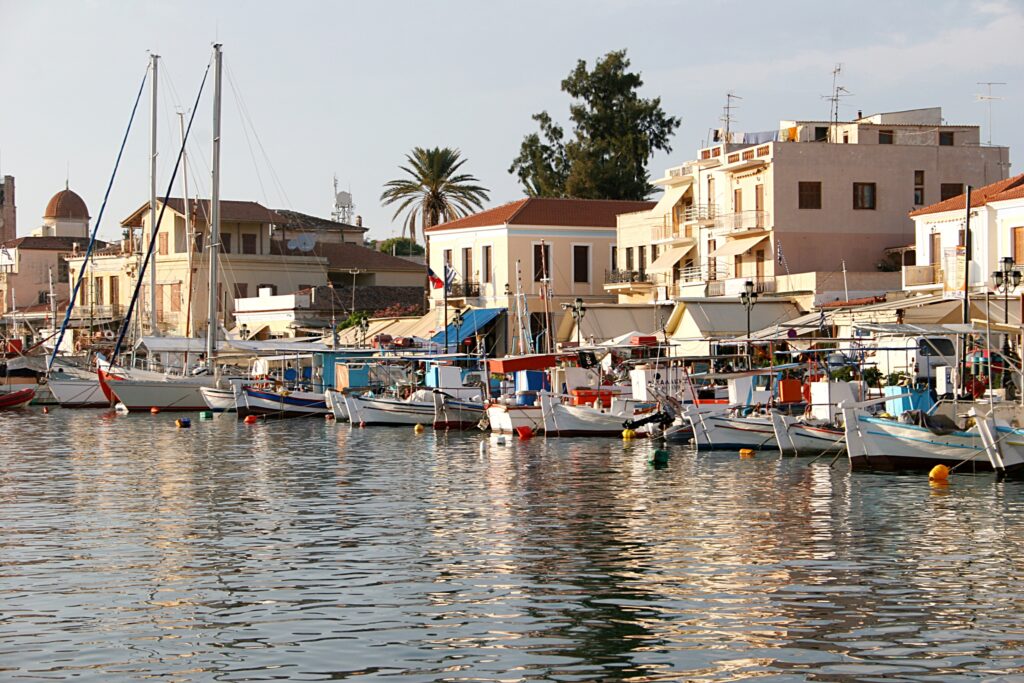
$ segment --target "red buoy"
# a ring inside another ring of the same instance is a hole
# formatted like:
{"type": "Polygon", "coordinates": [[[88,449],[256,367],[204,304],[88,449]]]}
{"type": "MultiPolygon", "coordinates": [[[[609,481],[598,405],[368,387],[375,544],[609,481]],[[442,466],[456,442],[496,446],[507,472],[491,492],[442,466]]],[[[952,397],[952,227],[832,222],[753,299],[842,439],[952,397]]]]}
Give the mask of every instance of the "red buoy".
{"type": "Polygon", "coordinates": [[[252,414],[246,416],[243,420],[245,424],[253,424],[257,422],[257,416],[252,414]]]}
{"type": "Polygon", "coordinates": [[[161,411],[160,410],[159,408],[154,406],[155,407],[151,407],[150,410],[151,414],[157,414],[161,411]]]}
{"type": "Polygon", "coordinates": [[[532,428],[524,425],[515,428],[518,435],[519,439],[523,440],[527,440],[533,437],[534,434],[532,428]]]}

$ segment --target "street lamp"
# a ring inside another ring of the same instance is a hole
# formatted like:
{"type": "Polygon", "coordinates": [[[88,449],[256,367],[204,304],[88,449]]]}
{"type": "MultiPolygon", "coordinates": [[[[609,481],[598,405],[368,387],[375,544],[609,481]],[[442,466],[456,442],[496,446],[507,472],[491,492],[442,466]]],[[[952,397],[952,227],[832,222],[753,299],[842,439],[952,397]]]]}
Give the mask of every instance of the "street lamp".
{"type": "MultiPolygon", "coordinates": [[[[453,315],[452,323],[456,328],[456,350],[461,342],[461,335],[460,333],[461,327],[464,323],[464,315],[462,310],[457,309],[453,315]]],[[[446,345],[446,354],[449,350],[446,345]]]]}
{"type": "Polygon", "coordinates": [[[351,268],[347,270],[353,277],[351,305],[351,310],[354,314],[355,310],[356,288],[356,279],[358,274],[365,272],[364,269],[351,268]]]}
{"type": "Polygon", "coordinates": [[[758,295],[755,289],[754,283],[748,279],[744,284],[744,290],[740,295],[740,301],[746,310],[746,333],[745,350],[747,369],[751,369],[752,365],[750,350],[750,336],[751,332],[750,315],[752,307],[756,304],[758,295]]]}
{"type": "Polygon", "coordinates": [[[577,347],[581,347],[581,322],[586,313],[586,309],[582,298],[578,297],[571,303],[564,303],[561,305],[563,310],[568,310],[572,316],[576,324],[577,330],[577,347]]]}
{"type": "MultiPolygon", "coordinates": [[[[1012,257],[1007,256],[1000,259],[1000,270],[994,271],[992,275],[996,292],[1003,294],[1004,302],[1004,325],[1008,324],[1008,296],[1010,291],[1017,288],[1021,284],[1022,276],[1020,271],[1013,268],[1014,264],[1012,257]]],[[[1010,351],[1010,333],[1005,331],[1002,351],[1004,356],[1002,379],[1002,386],[1006,387],[1009,377],[1008,362],[1006,357],[1010,351]]]]}

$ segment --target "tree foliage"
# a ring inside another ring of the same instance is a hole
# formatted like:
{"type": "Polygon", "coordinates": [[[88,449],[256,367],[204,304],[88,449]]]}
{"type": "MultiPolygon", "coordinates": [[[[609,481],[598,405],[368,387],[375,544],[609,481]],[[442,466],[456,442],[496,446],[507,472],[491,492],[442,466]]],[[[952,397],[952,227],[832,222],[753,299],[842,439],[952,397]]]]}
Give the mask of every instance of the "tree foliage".
{"type": "Polygon", "coordinates": [[[656,151],[672,152],[669,140],[680,124],[680,119],[664,114],[660,98],[642,99],[636,91],[644,84],[639,74],[628,71],[630,64],[625,49],[608,53],[589,70],[585,61],[581,59],[560,86],[571,97],[570,114],[573,129],[571,137],[566,142],[564,130],[544,111],[532,117],[539,125],[539,132],[527,135],[522,143],[519,154],[513,161],[508,173],[515,174],[529,196],[566,197],[639,200],[646,199],[653,190],[645,166],[656,151]]]}
{"type": "Polygon", "coordinates": [[[394,237],[379,242],[375,246],[378,251],[391,255],[402,256],[417,256],[422,255],[426,252],[423,247],[407,237],[394,237]]]}
{"type": "Polygon", "coordinates": [[[478,184],[478,179],[470,174],[458,172],[467,159],[461,158],[460,150],[448,148],[436,148],[428,149],[417,147],[406,158],[408,164],[400,167],[408,177],[392,180],[384,184],[385,189],[380,198],[383,205],[398,204],[394,218],[407,211],[403,224],[403,236],[408,229],[409,238],[415,243],[417,223],[423,229],[449,221],[483,208],[483,202],[489,199],[488,190],[478,184]]]}

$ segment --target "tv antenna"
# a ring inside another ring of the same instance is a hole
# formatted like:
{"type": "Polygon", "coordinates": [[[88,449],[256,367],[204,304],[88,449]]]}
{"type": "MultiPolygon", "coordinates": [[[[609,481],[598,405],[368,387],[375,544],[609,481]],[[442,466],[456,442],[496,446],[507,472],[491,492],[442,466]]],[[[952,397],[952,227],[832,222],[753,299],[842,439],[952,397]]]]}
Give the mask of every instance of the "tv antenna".
{"type": "Polygon", "coordinates": [[[331,215],[333,221],[343,223],[350,224],[354,207],[353,199],[350,191],[338,191],[338,180],[336,174],[334,177],[334,208],[331,215]]]}
{"type": "Polygon", "coordinates": [[[976,101],[986,102],[988,109],[988,139],[987,143],[990,147],[992,143],[992,105],[993,101],[1000,101],[1005,98],[992,95],[992,86],[997,85],[1008,85],[1004,82],[978,82],[977,85],[983,85],[987,87],[987,94],[983,95],[979,94],[975,96],[976,101]]]}
{"type": "MultiPolygon", "coordinates": [[[[839,77],[842,72],[844,66],[840,63],[836,63],[832,71],[833,80],[831,94],[821,97],[830,101],[830,109],[829,120],[831,129],[839,124],[839,111],[841,99],[852,95],[852,93],[839,84],[839,77]]],[[[830,139],[832,137],[830,129],[830,139]]]]}
{"type": "Polygon", "coordinates": [[[738,105],[733,104],[733,100],[743,100],[741,96],[735,95],[733,91],[728,91],[726,95],[726,104],[723,108],[723,115],[720,119],[724,124],[724,137],[723,141],[726,143],[731,143],[731,125],[735,120],[732,114],[732,110],[738,108],[738,105]]]}

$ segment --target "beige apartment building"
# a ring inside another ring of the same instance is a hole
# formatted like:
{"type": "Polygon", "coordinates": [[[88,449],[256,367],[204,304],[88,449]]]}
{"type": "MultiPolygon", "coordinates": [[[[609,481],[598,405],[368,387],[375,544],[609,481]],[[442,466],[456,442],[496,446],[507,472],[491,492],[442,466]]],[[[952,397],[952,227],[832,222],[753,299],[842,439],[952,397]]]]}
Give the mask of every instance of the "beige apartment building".
{"type": "Polygon", "coordinates": [[[749,279],[761,294],[804,294],[814,304],[878,294],[899,287],[899,276],[886,261],[885,249],[909,244],[914,238],[914,224],[908,214],[915,209],[960,194],[963,184],[984,185],[1008,176],[1008,148],[981,145],[978,126],[946,125],[939,107],[864,116],[848,122],[781,121],[778,130],[738,136],[699,150],[696,159],[670,169],[656,183],[666,190],[653,209],[619,216],[616,264],[604,287],[624,302],[665,301],[682,297],[737,296],[749,279]]]}
{"type": "MultiPolygon", "coordinates": [[[[266,289],[275,295],[327,284],[327,259],[311,253],[284,254],[271,238],[273,227],[282,220],[276,213],[255,202],[223,200],[221,204],[218,292],[221,325],[229,329],[235,326],[233,315],[235,299],[255,296],[259,290],[266,289]]],[[[155,316],[158,330],[165,335],[204,336],[207,327],[209,287],[209,201],[201,200],[189,202],[190,223],[185,222],[185,202],[179,198],[168,199],[156,236],[155,265],[157,294],[155,316]]],[[[146,203],[120,223],[129,237],[116,246],[94,252],[76,305],[90,311],[91,315],[116,320],[124,318],[135,287],[144,249],[148,246],[151,233],[150,206],[146,203]]],[[[136,308],[144,332],[151,331],[153,316],[148,289],[150,280],[146,272],[136,308]]],[[[71,282],[75,279],[84,262],[81,256],[72,256],[69,260],[71,282]]],[[[158,201],[156,214],[160,216],[162,202],[158,201]]]]}
{"type": "MultiPolygon", "coordinates": [[[[651,210],[655,202],[538,198],[525,198],[431,228],[426,229],[429,268],[442,279],[448,265],[455,273],[449,293],[449,307],[502,308],[515,312],[517,292],[521,294],[530,315],[530,332],[539,341],[543,341],[546,311],[550,311],[551,336],[565,313],[561,307],[580,297],[586,303],[615,302],[615,295],[604,290],[604,284],[609,273],[615,269],[616,215],[623,213],[651,210]]],[[[430,288],[431,308],[441,305],[444,290],[430,288]]]]}

